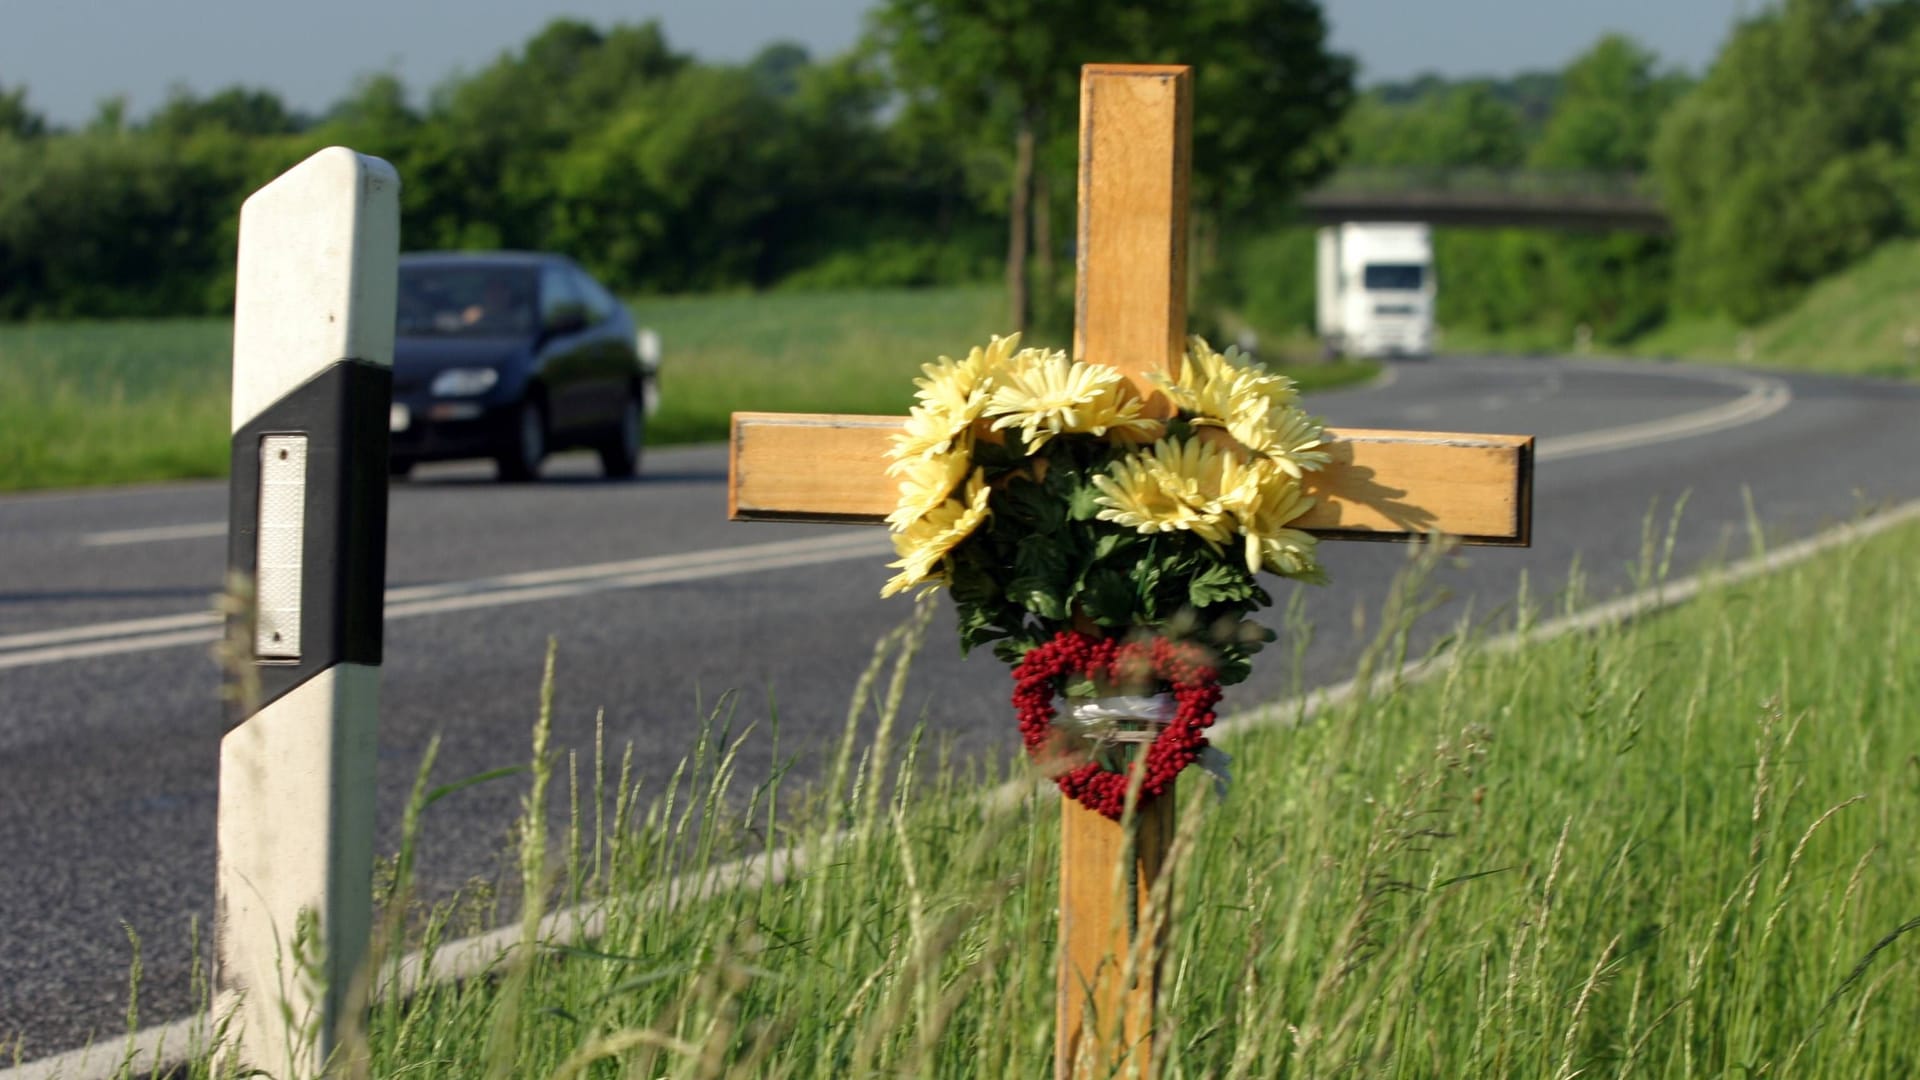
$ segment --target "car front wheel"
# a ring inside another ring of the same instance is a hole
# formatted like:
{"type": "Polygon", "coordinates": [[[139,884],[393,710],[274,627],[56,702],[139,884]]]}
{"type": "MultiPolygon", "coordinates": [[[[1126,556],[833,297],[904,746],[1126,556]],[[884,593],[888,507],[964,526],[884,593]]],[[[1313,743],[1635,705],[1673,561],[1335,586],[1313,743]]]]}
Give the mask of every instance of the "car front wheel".
{"type": "Polygon", "coordinates": [[[507,442],[496,458],[498,478],[504,481],[529,481],[538,479],[542,464],[547,454],[547,425],[543,409],[537,399],[529,398],[521,403],[509,429],[507,442]]]}
{"type": "Polygon", "coordinates": [[[631,393],[623,403],[619,423],[597,448],[605,476],[617,479],[630,478],[638,474],[644,439],[645,420],[641,400],[631,393]]]}

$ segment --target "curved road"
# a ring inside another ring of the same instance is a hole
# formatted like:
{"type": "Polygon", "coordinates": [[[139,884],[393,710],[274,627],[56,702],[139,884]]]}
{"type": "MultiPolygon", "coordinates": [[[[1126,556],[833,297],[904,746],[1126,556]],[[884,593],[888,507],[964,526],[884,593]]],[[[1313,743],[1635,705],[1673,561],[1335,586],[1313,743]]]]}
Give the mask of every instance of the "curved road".
{"type": "MultiPolygon", "coordinates": [[[[874,640],[909,614],[909,603],[878,600],[887,544],[879,530],[793,525],[731,525],[724,521],[724,447],[653,451],[637,484],[600,484],[582,459],[554,462],[547,484],[500,487],[474,467],[424,469],[392,497],[379,805],[383,850],[392,850],[401,799],[430,737],[444,737],[437,775],[449,779],[524,760],[546,639],[560,641],[555,742],[590,759],[596,712],[604,710],[609,745],[634,744],[638,774],[649,789],[666,778],[715,704],[761,726],[741,752],[741,784],[765,778],[775,757],[767,718],[778,714],[781,753],[806,777],[833,747],[874,640]]],[[[216,749],[221,730],[207,607],[223,573],[225,487],[202,484],[0,498],[0,906],[0,1045],[17,1036],[28,1060],[122,1031],[129,949],[120,923],[133,925],[144,942],[143,1024],[189,1013],[189,920],[206,927],[212,900],[216,749]]],[[[1920,387],[1643,363],[1461,358],[1397,365],[1380,385],[1315,396],[1309,404],[1335,425],[1538,434],[1534,548],[1468,550],[1439,577],[1455,600],[1484,615],[1512,602],[1523,570],[1537,599],[1557,596],[1576,561],[1590,595],[1611,596],[1630,584],[1650,512],[1663,527],[1676,500],[1686,496],[1673,572],[1750,546],[1747,493],[1770,541],[1793,538],[1879,505],[1920,496],[1920,387]]],[[[1016,745],[1003,670],[988,657],[963,665],[945,619],[939,617],[910,683],[907,710],[967,752],[1007,753],[1016,745]]],[[[1359,640],[1407,550],[1397,545],[1339,544],[1323,548],[1335,585],[1305,594],[1315,631],[1300,675],[1309,687],[1349,676],[1359,640]]],[[[522,789],[510,780],[467,789],[429,811],[424,877],[441,890],[493,869],[522,789]]],[[[1284,693],[1294,682],[1284,642],[1228,700],[1251,705],[1284,693]]]]}

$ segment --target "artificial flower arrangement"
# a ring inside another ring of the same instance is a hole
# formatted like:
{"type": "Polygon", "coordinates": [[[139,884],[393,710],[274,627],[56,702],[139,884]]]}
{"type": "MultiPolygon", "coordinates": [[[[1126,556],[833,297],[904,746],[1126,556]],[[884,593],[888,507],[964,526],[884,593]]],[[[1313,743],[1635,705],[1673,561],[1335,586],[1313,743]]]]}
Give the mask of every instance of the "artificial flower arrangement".
{"type": "Polygon", "coordinates": [[[1313,505],[1302,476],[1327,464],[1321,422],[1300,410],[1295,384],[1231,349],[1223,355],[1193,337],[1177,378],[1157,378],[1174,414],[1157,418],[1126,375],[1111,366],[1070,360],[1063,352],[1020,347],[1017,334],[924,367],[915,405],[889,456],[900,494],[889,523],[899,560],[882,596],[917,587],[947,587],[957,607],[962,650],[989,643],[1013,669],[1023,742],[1067,794],[1111,818],[1121,817],[1134,760],[1144,754],[1140,798],[1158,795],[1189,764],[1217,757],[1204,738],[1222,687],[1246,678],[1252,654],[1274,636],[1248,617],[1272,601],[1255,576],[1261,570],[1305,581],[1324,581],[1311,535],[1290,526],[1313,505]]]}

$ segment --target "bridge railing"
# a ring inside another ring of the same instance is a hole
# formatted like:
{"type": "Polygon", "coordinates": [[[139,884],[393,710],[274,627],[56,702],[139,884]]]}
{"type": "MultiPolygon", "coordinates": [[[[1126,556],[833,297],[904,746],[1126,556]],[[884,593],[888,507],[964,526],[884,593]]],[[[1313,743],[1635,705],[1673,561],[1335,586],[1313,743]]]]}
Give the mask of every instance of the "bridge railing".
{"type": "Polygon", "coordinates": [[[1651,178],[1637,174],[1458,168],[1343,168],[1300,199],[1300,208],[1309,219],[1325,225],[1345,221],[1423,220],[1442,225],[1486,227],[1509,226],[1664,232],[1671,228],[1651,178]]]}
{"type": "Polygon", "coordinates": [[[1523,169],[1392,167],[1341,168],[1315,189],[1330,194],[1382,194],[1432,192],[1464,194],[1531,196],[1586,196],[1657,201],[1657,192],[1651,177],[1633,173],[1603,173],[1523,169]]]}

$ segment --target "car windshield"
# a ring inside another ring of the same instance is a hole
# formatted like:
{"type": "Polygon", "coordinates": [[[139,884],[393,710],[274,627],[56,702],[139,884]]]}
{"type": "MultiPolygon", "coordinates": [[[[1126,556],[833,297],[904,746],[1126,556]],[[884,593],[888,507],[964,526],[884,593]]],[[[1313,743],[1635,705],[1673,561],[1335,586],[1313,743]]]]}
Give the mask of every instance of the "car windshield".
{"type": "Polygon", "coordinates": [[[1367,264],[1364,270],[1364,287],[1369,290],[1418,290],[1422,285],[1424,267],[1418,264],[1367,264]]]}
{"type": "Polygon", "coordinates": [[[396,334],[403,336],[509,336],[530,334],[536,325],[536,278],[531,269],[464,265],[401,265],[399,272],[396,334]]]}

